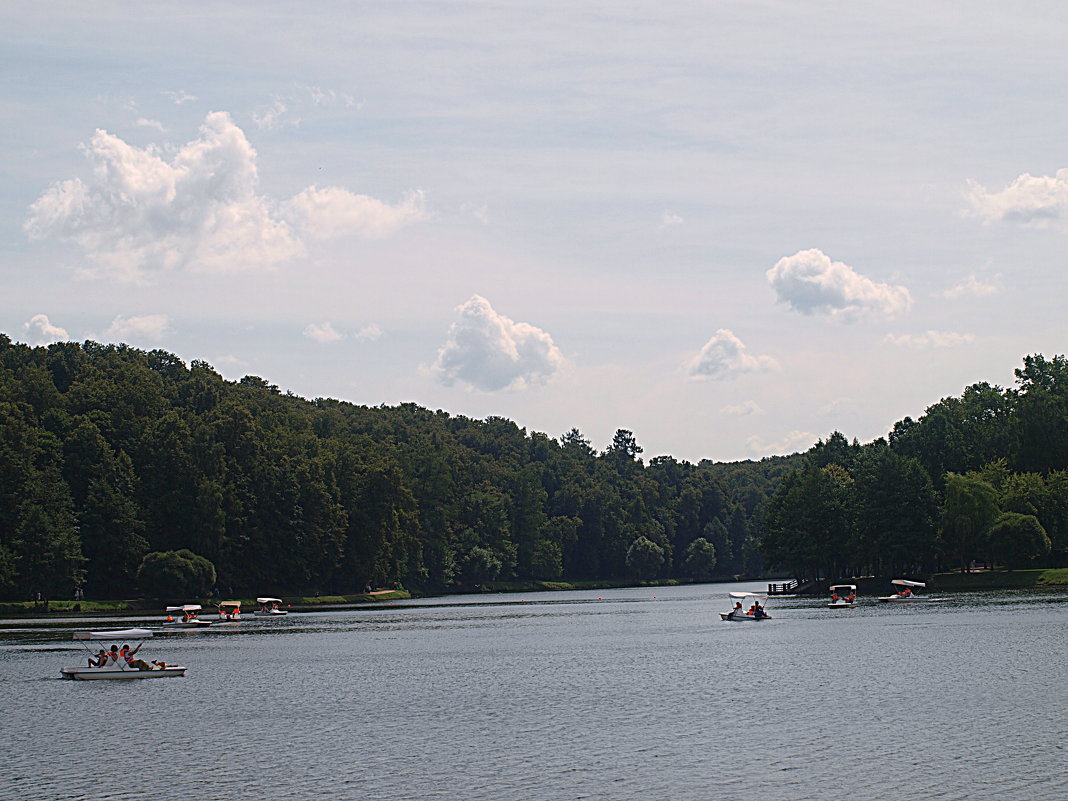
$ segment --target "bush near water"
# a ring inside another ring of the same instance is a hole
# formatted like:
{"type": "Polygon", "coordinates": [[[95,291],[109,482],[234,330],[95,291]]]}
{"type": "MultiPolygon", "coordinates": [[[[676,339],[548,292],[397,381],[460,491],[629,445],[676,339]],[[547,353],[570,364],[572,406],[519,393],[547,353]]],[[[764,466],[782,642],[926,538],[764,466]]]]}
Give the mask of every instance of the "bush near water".
{"type": "Polygon", "coordinates": [[[172,354],[90,342],[29,348],[0,333],[0,599],[69,598],[77,591],[88,599],[159,596],[177,588],[198,595],[214,570],[212,591],[232,596],[346,594],[395,585],[424,593],[507,584],[701,580],[759,574],[769,567],[804,578],[931,571],[988,559],[1013,568],[1064,565],[1068,527],[1068,367],[1063,357],[1027,356],[1014,389],[978,384],[896,424],[887,437],[863,446],[836,432],[804,454],[735,463],[687,462],[661,455],[644,462],[634,433],[621,429],[601,452],[575,428],[556,439],[499,417],[476,420],[410,405],[368,407],[329,399],[303,400],[255,376],[227,382],[204,361],[185,363],[172,354]]]}

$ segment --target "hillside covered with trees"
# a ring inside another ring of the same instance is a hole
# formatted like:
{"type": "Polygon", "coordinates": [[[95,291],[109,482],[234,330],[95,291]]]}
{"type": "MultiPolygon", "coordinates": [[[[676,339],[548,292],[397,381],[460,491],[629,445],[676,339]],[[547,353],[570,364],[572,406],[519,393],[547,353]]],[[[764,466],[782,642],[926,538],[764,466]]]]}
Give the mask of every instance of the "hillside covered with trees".
{"type": "Polygon", "coordinates": [[[645,462],[633,433],[623,430],[600,452],[575,428],[557,439],[522,429],[503,417],[475,420],[415,406],[368,407],[327,399],[306,400],[283,392],[257,376],[227,382],[205,362],[186,364],[170,353],[85,342],[30,348],[0,334],[0,598],[70,598],[77,591],[88,599],[225,594],[349,592],[398,584],[421,591],[472,588],[490,580],[692,580],[761,572],[761,556],[755,548],[761,510],[778,483],[802,457],[780,457],[731,465],[681,462],[663,455],[645,462]]]}
{"type": "Polygon", "coordinates": [[[1016,387],[1004,389],[981,382],[966,388],[960,397],[946,398],[928,408],[918,420],[907,418],[897,423],[887,437],[862,446],[837,432],[806,453],[803,466],[784,480],[767,504],[760,548],[767,561],[801,578],[928,573],[940,569],[965,568],[977,562],[1012,568],[1031,566],[1061,567],[1068,564],[1068,359],[1031,355],[1016,372],[1016,387]]]}

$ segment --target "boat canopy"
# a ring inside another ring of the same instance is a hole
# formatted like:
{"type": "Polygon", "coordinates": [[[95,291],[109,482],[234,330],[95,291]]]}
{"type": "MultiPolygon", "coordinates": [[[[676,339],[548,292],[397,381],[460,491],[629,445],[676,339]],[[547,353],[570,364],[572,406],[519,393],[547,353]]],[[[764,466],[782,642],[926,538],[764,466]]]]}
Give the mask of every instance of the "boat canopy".
{"type": "Polygon", "coordinates": [[[910,587],[915,587],[924,588],[926,583],[902,579],[895,579],[890,582],[895,585],[910,587]]]}
{"type": "Polygon", "coordinates": [[[181,606],[170,606],[166,607],[166,612],[194,612],[202,610],[202,606],[197,604],[188,604],[181,606]]]}
{"type": "Polygon", "coordinates": [[[837,585],[831,585],[829,589],[830,591],[841,590],[849,590],[854,591],[857,589],[855,585],[849,584],[841,584],[837,585]]]}
{"type": "Polygon", "coordinates": [[[730,592],[729,594],[731,598],[741,599],[746,598],[755,598],[761,600],[767,600],[768,596],[767,594],[756,593],[752,592],[730,592]]]}
{"type": "Polygon", "coordinates": [[[222,608],[235,608],[239,609],[241,605],[241,601],[222,601],[218,604],[222,608]]]}
{"type": "Polygon", "coordinates": [[[280,604],[282,603],[281,599],[264,597],[260,597],[255,600],[261,604],[276,603],[280,604]]]}
{"type": "Polygon", "coordinates": [[[73,634],[73,640],[120,640],[143,639],[151,638],[153,634],[152,630],[140,628],[134,628],[130,629],[97,631],[75,631],[73,634]]]}

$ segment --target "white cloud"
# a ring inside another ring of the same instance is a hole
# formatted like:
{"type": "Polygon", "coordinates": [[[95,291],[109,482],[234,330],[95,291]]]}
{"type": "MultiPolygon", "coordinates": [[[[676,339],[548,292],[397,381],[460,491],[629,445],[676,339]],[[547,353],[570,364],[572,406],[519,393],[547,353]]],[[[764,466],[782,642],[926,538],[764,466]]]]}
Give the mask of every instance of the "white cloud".
{"type": "Polygon", "coordinates": [[[284,205],[257,194],[259,181],[255,152],[243,132],[224,111],[208,114],[197,139],[182,146],[168,162],[156,147],[138,148],[100,129],[84,150],[94,169],[88,183],[76,178],[55,184],[33,204],[23,230],[33,239],[53,237],[80,245],[94,267],[87,273],[140,282],[152,271],[193,267],[210,271],[276,267],[304,254],[303,232],[319,239],[351,232],[378,237],[421,215],[421,196],[417,192],[397,207],[338,188],[308,188],[284,205]],[[295,215],[292,221],[274,210],[279,206],[295,215]]]}
{"type": "Polygon", "coordinates": [[[749,437],[746,442],[747,452],[754,457],[761,457],[771,455],[786,455],[806,451],[816,442],[817,438],[813,433],[794,430],[777,439],[769,440],[756,436],[749,437]]]}
{"type": "Polygon", "coordinates": [[[776,370],[779,366],[775,359],[769,356],[756,356],[749,354],[743,342],[728,329],[718,329],[697,355],[688,362],[687,369],[689,376],[698,379],[719,379],[732,377],[743,373],[776,370]]]}
{"type": "Polygon", "coordinates": [[[165,314],[150,315],[129,317],[116,316],[105,333],[105,337],[110,340],[131,341],[159,341],[168,332],[169,319],[165,314]]]}
{"type": "Polygon", "coordinates": [[[969,181],[968,199],[975,214],[988,222],[1005,222],[1034,227],[1044,227],[1054,223],[1065,223],[1068,219],[1068,168],[1062,168],[1052,176],[1034,176],[1024,173],[1000,192],[989,192],[975,181],[969,181]]]}
{"type": "Polygon", "coordinates": [[[69,339],[67,331],[60,327],[53,325],[45,314],[35,314],[28,322],[24,323],[23,327],[28,343],[35,346],[46,345],[69,339]]]}
{"type": "Polygon", "coordinates": [[[161,132],[166,131],[162,123],[156,120],[142,117],[137,120],[136,124],[141,127],[146,127],[153,128],[161,132]]]}
{"type": "Polygon", "coordinates": [[[170,98],[177,105],[181,105],[187,102],[194,101],[198,98],[197,97],[188,93],[184,90],[177,91],[164,91],[161,93],[170,98]]]}
{"type": "Polygon", "coordinates": [[[930,330],[920,334],[906,334],[898,336],[891,334],[887,334],[884,341],[894,345],[916,349],[941,348],[948,348],[970,343],[975,339],[974,335],[930,330]]]}
{"type": "Polygon", "coordinates": [[[365,195],[358,195],[338,187],[320,188],[313,186],[302,191],[287,203],[285,209],[286,216],[298,230],[310,238],[319,239],[331,238],[348,233],[356,233],[369,238],[375,238],[385,236],[406,223],[420,219],[423,215],[423,193],[419,191],[411,192],[400,205],[392,206],[365,195]]]}
{"type": "Polygon", "coordinates": [[[262,130],[273,130],[285,126],[299,126],[300,118],[284,119],[289,109],[287,105],[282,98],[275,96],[269,104],[253,111],[251,115],[254,123],[262,130]]]}
{"type": "Polygon", "coordinates": [[[458,319],[451,325],[446,343],[438,352],[437,359],[431,370],[443,384],[450,386],[459,381],[482,391],[491,392],[507,388],[522,389],[533,384],[544,384],[564,368],[568,363],[548,333],[527,323],[516,322],[496,312],[485,298],[474,294],[465,304],[457,307],[458,319]]]}
{"type": "Polygon", "coordinates": [[[684,218],[677,214],[668,210],[666,210],[662,213],[659,227],[662,229],[683,224],[684,218]]]}
{"type": "Polygon", "coordinates": [[[733,416],[742,416],[761,415],[766,412],[758,403],[752,400],[747,400],[740,404],[723,406],[720,411],[725,414],[733,416]]]}
{"type": "Polygon", "coordinates": [[[908,310],[911,303],[911,295],[906,287],[876,282],[860,274],[842,262],[834,262],[818,249],[809,249],[781,259],[766,275],[777,294],[780,302],[803,314],[823,314],[846,322],[865,316],[894,317],[908,310]]]}
{"type": "Polygon", "coordinates": [[[344,336],[336,331],[330,322],[325,322],[321,325],[312,322],[304,328],[303,333],[304,336],[322,344],[332,343],[342,340],[344,336]]]}
{"type": "Polygon", "coordinates": [[[981,283],[974,274],[969,276],[966,280],[943,292],[941,296],[947,299],[958,299],[965,296],[985,297],[999,293],[1002,288],[997,284],[989,284],[981,283]]]}
{"type": "Polygon", "coordinates": [[[371,323],[356,333],[355,338],[362,341],[376,341],[383,336],[383,331],[377,324],[371,323]]]}

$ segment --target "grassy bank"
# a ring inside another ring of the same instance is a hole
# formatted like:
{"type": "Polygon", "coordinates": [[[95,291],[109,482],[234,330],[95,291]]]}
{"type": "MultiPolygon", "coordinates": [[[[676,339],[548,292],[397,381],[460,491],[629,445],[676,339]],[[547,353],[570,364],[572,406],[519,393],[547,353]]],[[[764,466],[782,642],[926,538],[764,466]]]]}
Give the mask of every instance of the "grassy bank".
{"type": "MultiPolygon", "coordinates": [[[[0,603],[0,615],[6,616],[75,615],[94,615],[151,612],[161,612],[167,606],[174,606],[190,603],[200,603],[208,614],[214,611],[218,599],[182,599],[178,600],[154,599],[134,599],[130,600],[74,601],[50,601],[46,604],[31,601],[0,603]]],[[[407,599],[412,596],[404,590],[386,590],[377,592],[346,595],[316,596],[295,596],[281,598],[284,606],[301,609],[359,604],[370,604],[407,599]]],[[[250,613],[259,607],[254,598],[225,598],[240,601],[245,612],[250,613]]]]}
{"type": "Polygon", "coordinates": [[[930,588],[940,591],[998,589],[1023,589],[1047,586],[1068,586],[1068,568],[1006,571],[996,570],[965,573],[943,573],[932,576],[928,582],[930,588]]]}

